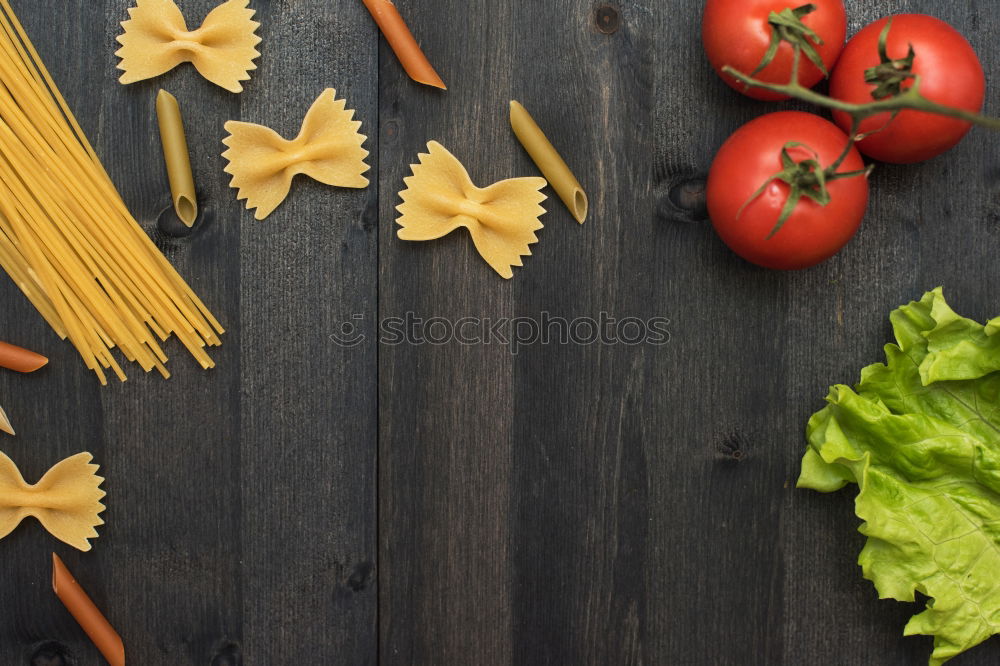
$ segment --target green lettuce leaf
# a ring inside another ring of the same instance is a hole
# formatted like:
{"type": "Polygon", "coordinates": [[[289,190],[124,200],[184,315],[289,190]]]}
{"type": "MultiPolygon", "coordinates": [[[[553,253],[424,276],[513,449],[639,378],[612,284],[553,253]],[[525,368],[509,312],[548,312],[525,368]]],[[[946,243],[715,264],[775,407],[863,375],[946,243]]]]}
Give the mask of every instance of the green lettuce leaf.
{"type": "Polygon", "coordinates": [[[940,288],[891,313],[896,343],[885,346],[886,362],[863,368],[858,386],[832,386],[826,407],[811,417],[807,429],[808,445],[797,486],[829,493],[850,484],[858,484],[855,513],[864,521],[859,529],[868,539],[858,559],[865,577],[873,582],[881,597],[913,602],[916,591],[930,598],[924,611],[913,617],[904,629],[904,635],[925,634],[934,636],[934,650],[929,663],[936,666],[1000,632],[1000,351],[999,318],[986,327],[956,314],[946,303],[940,288]]]}

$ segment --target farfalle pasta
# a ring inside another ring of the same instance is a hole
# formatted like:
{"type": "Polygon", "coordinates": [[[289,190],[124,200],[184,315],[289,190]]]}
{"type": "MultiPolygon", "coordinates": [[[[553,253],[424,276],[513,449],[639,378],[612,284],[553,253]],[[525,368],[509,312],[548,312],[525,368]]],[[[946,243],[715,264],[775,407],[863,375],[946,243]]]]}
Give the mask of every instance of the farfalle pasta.
{"type": "Polygon", "coordinates": [[[52,536],[82,551],[89,551],[91,547],[88,539],[97,537],[96,527],[104,523],[98,516],[106,508],[100,501],[106,493],[99,488],[104,479],[96,475],[99,466],[91,464],[92,454],[84,452],[65,459],[55,465],[34,485],[27,484],[13,462],[4,454],[0,452],[0,538],[7,536],[27,517],[34,516],[52,536]]]}
{"type": "Polygon", "coordinates": [[[329,87],[320,95],[307,112],[298,136],[291,140],[286,140],[270,128],[255,124],[235,121],[226,122],[225,128],[229,135],[222,142],[229,148],[221,155],[229,162],[224,171],[232,175],[231,187],[238,189],[237,199],[247,199],[246,209],[256,209],[255,218],[262,221],[286,199],[295,175],[302,174],[328,185],[351,188],[365,188],[369,182],[363,175],[369,168],[365,161],[369,153],[362,146],[367,137],[359,133],[361,122],[354,120],[354,111],[346,108],[346,100],[336,98],[336,91],[329,87]]]}
{"type": "Polygon", "coordinates": [[[509,279],[513,276],[512,266],[523,266],[521,257],[531,254],[529,246],[538,241],[535,232],[544,226],[538,218],[547,211],[539,204],[547,198],[540,191],[548,183],[542,178],[517,178],[500,181],[485,188],[475,186],[462,163],[437,141],[430,141],[427,152],[418,155],[419,163],[412,166],[413,175],[403,180],[408,187],[400,193],[403,203],[397,207],[400,240],[425,241],[440,238],[460,227],[467,228],[477,250],[486,262],[503,277],[509,279]]]}
{"type": "Polygon", "coordinates": [[[191,62],[202,76],[213,83],[236,94],[244,89],[241,82],[250,79],[250,71],[257,68],[253,61],[261,55],[256,48],[262,39],[255,33],[260,24],[253,20],[254,10],[248,8],[249,0],[229,0],[216,7],[209,13],[200,27],[189,31],[183,15],[173,0],[137,0],[136,6],[128,10],[130,18],[121,24],[124,31],[116,40],[123,46],[115,53],[122,60],[117,67],[125,72],[120,78],[121,83],[128,84],[162,75],[184,62],[191,62]]]}

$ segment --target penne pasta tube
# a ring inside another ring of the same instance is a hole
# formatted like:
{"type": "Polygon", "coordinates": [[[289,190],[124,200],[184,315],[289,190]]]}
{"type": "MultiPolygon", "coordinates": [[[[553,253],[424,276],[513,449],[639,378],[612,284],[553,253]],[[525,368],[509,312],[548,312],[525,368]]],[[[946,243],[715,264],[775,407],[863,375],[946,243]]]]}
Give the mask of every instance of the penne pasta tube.
{"type": "Polygon", "coordinates": [[[48,363],[48,359],[46,357],[26,349],[0,341],[0,366],[12,370],[23,373],[30,373],[42,367],[48,363]]]}
{"type": "Polygon", "coordinates": [[[586,194],[578,181],[562,158],[526,109],[518,101],[510,101],[511,126],[516,136],[549,183],[577,221],[582,224],[587,217],[589,204],[586,194]]]}
{"type": "Polygon", "coordinates": [[[79,585],[57,555],[53,553],[53,562],[52,585],[55,593],[111,666],[124,666],[125,662],[124,646],[121,638],[86,593],[79,585]]]}
{"type": "Polygon", "coordinates": [[[13,436],[15,432],[10,421],[2,407],[0,407],[0,432],[4,432],[13,436]]]}
{"type": "Polygon", "coordinates": [[[178,216],[186,226],[191,227],[197,216],[198,208],[189,152],[178,102],[175,97],[168,92],[161,89],[157,95],[156,106],[159,127],[165,162],[175,210],[178,216]]]}
{"type": "Polygon", "coordinates": [[[414,81],[442,89],[447,88],[424,54],[400,14],[391,0],[362,0],[369,11],[406,72],[414,81]]]}

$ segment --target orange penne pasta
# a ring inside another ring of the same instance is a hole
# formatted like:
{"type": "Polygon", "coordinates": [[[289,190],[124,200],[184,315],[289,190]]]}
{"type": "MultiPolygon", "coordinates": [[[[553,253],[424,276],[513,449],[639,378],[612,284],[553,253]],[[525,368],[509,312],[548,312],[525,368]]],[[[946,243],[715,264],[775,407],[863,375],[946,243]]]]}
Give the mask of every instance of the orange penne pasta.
{"type": "Polygon", "coordinates": [[[42,367],[48,363],[48,359],[44,356],[23,348],[0,341],[0,367],[24,373],[30,373],[42,367]]]}
{"type": "Polygon", "coordinates": [[[442,89],[447,88],[424,54],[400,14],[391,0],[362,0],[374,19],[408,75],[415,81],[442,89]]]}
{"type": "Polygon", "coordinates": [[[122,639],[68,570],[61,559],[53,552],[52,557],[53,561],[52,586],[55,593],[111,666],[125,666],[125,653],[122,639]]]}

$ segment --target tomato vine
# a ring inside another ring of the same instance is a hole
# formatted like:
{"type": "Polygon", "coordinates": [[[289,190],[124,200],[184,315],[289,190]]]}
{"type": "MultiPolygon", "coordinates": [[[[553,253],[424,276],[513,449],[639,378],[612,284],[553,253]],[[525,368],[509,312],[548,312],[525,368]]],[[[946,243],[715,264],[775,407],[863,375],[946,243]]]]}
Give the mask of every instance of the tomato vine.
{"type": "MultiPolygon", "coordinates": [[[[912,81],[911,86],[903,91],[901,82],[898,93],[888,92],[885,86],[879,85],[873,93],[874,102],[862,104],[846,102],[812,90],[798,83],[798,72],[802,54],[800,44],[793,44],[794,54],[790,81],[786,84],[775,84],[758,79],[752,74],[746,74],[730,66],[724,66],[722,71],[749,87],[760,88],[808,102],[818,106],[847,113],[854,119],[856,125],[866,118],[883,113],[897,113],[904,110],[922,111],[952,117],[987,128],[1000,130],[1000,119],[941,104],[928,99],[920,93],[920,76],[907,70],[905,78],[912,81]],[[874,97],[876,93],[887,93],[882,98],[874,97]]],[[[880,56],[885,54],[885,44],[893,22],[889,19],[880,36],[880,56]]],[[[900,61],[890,61],[886,55],[881,66],[869,70],[873,75],[888,71],[885,65],[891,65],[894,70],[900,61]]],[[[908,62],[912,65],[912,58],[907,57],[908,62]]]]}
{"type": "Polygon", "coordinates": [[[921,111],[950,117],[992,129],[1000,129],[1000,119],[934,102],[920,93],[921,78],[912,70],[916,52],[911,44],[905,58],[889,58],[887,45],[892,23],[891,17],[880,33],[878,41],[879,64],[865,71],[865,81],[873,86],[871,102],[862,104],[847,102],[815,91],[799,83],[799,73],[803,55],[827,73],[810,42],[823,43],[800,19],[816,9],[812,4],[771,13],[772,39],[768,50],[757,69],[747,74],[727,65],[721,70],[746,86],[763,89],[848,114],[852,120],[843,154],[834,162],[824,168],[814,156],[797,162],[789,154],[789,149],[795,147],[810,148],[800,143],[786,144],[781,152],[782,169],[760,186],[743,206],[740,211],[765,192],[768,185],[775,181],[785,182],[790,188],[789,197],[767,239],[772,238],[788,220],[801,200],[806,198],[824,206],[830,201],[826,184],[839,178],[867,177],[874,166],[846,173],[837,173],[840,167],[858,141],[882,131],[904,110],[921,111]],[[755,78],[771,61],[783,40],[793,47],[793,55],[790,81],[784,84],[772,83],[755,78]],[[859,130],[865,119],[885,113],[891,114],[885,124],[861,135],[859,130]]]}

